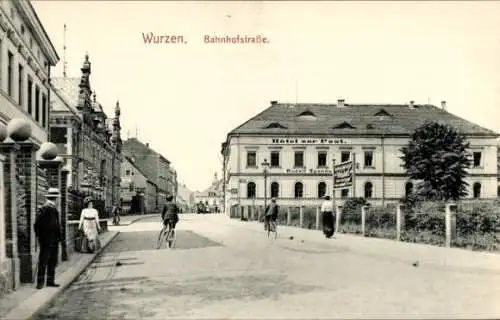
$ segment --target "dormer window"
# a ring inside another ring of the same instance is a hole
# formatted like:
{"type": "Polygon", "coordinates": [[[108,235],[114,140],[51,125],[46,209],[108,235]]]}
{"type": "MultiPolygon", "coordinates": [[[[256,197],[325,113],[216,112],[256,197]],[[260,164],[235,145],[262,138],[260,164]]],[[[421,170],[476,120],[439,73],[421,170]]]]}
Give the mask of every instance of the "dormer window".
{"type": "Polygon", "coordinates": [[[299,114],[299,116],[314,116],[316,115],[312,112],[308,110],[305,111],[299,114]]]}
{"type": "Polygon", "coordinates": [[[280,129],[286,129],[288,128],[284,126],[279,123],[275,122],[270,124],[266,127],[264,128],[269,129],[277,128],[280,129]]]}
{"type": "Polygon", "coordinates": [[[377,113],[374,114],[374,116],[385,117],[392,117],[392,115],[385,110],[384,109],[380,109],[377,113]]]}
{"type": "Polygon", "coordinates": [[[345,121],[333,127],[333,129],[355,129],[356,127],[345,121]]]}

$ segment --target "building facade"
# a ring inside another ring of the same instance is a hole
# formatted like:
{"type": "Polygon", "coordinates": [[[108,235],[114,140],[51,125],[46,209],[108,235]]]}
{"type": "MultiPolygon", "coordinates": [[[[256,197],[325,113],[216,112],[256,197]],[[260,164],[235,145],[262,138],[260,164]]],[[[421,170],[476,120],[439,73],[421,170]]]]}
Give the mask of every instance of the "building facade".
{"type": "Polygon", "coordinates": [[[165,157],[151,148],[148,143],[145,144],[141,142],[136,138],[130,138],[125,140],[123,146],[123,154],[133,160],[134,164],[144,173],[149,180],[157,186],[157,197],[155,210],[160,210],[165,205],[167,193],[174,196],[176,195],[177,181],[177,176],[170,163],[165,157]]]}
{"type": "Polygon", "coordinates": [[[192,212],[194,209],[195,203],[194,192],[193,192],[184,184],[179,183],[178,186],[177,198],[177,202],[181,207],[183,212],[192,212]]]}
{"type": "Polygon", "coordinates": [[[121,202],[122,210],[126,213],[139,213],[141,214],[154,212],[156,205],[157,193],[157,188],[155,184],[147,178],[147,176],[136,166],[131,158],[125,156],[124,159],[121,170],[121,202]]]}
{"type": "Polygon", "coordinates": [[[0,1],[0,133],[0,173],[0,287],[10,289],[18,287],[21,282],[28,283],[33,281],[33,269],[36,262],[37,246],[32,226],[35,218],[37,205],[45,201],[44,196],[48,189],[47,174],[45,168],[39,166],[41,146],[48,141],[50,82],[50,69],[58,63],[59,58],[55,49],[29,0],[0,1]]]}
{"type": "Polygon", "coordinates": [[[79,208],[78,204],[83,196],[91,196],[101,205],[100,210],[109,211],[113,205],[119,204],[120,196],[120,183],[122,156],[121,151],[122,147],[120,117],[121,113],[119,102],[115,105],[113,118],[108,118],[101,105],[96,98],[96,94],[91,87],[90,83],[91,65],[88,55],[85,55],[80,77],[60,77],[52,79],[52,92],[50,104],[51,113],[50,118],[50,140],[59,147],[66,167],[69,172],[67,184],[71,192],[71,196],[69,205],[71,213],[77,217],[79,208]]]}
{"type": "Polygon", "coordinates": [[[413,189],[418,181],[409,181],[402,164],[400,148],[407,144],[413,131],[427,120],[434,120],[454,126],[466,135],[471,145],[472,165],[466,178],[469,185],[469,198],[491,199],[497,196],[497,134],[457,117],[446,111],[446,103],[442,102],[442,109],[429,105],[416,105],[412,102],[407,105],[347,105],[340,99],[336,105],[306,104],[281,104],[273,101],[270,107],[228,134],[227,139],[223,144],[226,213],[233,206],[263,205],[265,199],[276,197],[281,205],[319,205],[323,196],[332,193],[333,180],[332,173],[333,159],[336,164],[356,159],[353,187],[335,190],[335,199],[345,199],[351,197],[364,197],[374,204],[385,204],[398,201],[413,189]],[[265,173],[263,163],[269,163],[265,173]]]}
{"type": "Polygon", "coordinates": [[[221,212],[223,205],[223,198],[222,181],[218,177],[216,172],[214,178],[211,185],[205,190],[200,192],[198,191],[194,193],[195,205],[200,203],[204,204],[205,208],[208,212],[216,213],[221,212]]]}

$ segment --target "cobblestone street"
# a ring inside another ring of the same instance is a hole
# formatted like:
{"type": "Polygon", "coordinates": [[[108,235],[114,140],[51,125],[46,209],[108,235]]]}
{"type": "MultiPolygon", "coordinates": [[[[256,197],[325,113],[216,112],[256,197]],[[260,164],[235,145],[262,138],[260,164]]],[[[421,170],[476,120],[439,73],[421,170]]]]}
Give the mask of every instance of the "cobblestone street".
{"type": "Polygon", "coordinates": [[[296,241],[280,235],[277,240],[265,238],[264,233],[229,225],[223,218],[204,215],[180,215],[176,249],[153,249],[161,225],[157,217],[141,220],[128,226],[110,227],[121,232],[115,239],[83,274],[45,310],[36,319],[155,319],[178,318],[407,318],[490,318],[500,316],[500,308],[497,303],[500,296],[500,273],[481,273],[469,270],[427,266],[415,267],[408,263],[358,253],[348,248],[336,246],[335,240],[314,243],[310,241],[296,241]]]}

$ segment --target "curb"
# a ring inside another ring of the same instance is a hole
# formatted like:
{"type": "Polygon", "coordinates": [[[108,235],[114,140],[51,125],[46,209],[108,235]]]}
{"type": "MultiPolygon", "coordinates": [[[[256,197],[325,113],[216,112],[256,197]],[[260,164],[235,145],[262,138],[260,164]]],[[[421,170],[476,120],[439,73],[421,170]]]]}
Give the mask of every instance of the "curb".
{"type": "MultiPolygon", "coordinates": [[[[101,249],[96,252],[88,261],[84,261],[76,267],[76,272],[68,276],[69,280],[61,281],[61,286],[54,292],[44,296],[40,304],[31,308],[26,306],[25,304],[32,305],[37,302],[29,299],[8,312],[5,318],[0,318],[6,320],[13,319],[27,319],[25,320],[34,319],[42,311],[70,286],[71,286],[78,277],[82,274],[116,237],[121,232],[115,231],[113,235],[104,243],[102,245],[101,249]]],[[[107,232],[113,232],[112,230],[107,232]]],[[[67,273],[70,273],[68,269],[67,273]]]]}

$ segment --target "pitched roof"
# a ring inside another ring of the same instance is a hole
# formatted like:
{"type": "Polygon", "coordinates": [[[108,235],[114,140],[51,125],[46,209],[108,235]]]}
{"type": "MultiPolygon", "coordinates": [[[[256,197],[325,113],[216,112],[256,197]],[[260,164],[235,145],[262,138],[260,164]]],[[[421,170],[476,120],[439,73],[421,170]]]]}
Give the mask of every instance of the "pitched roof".
{"type": "Polygon", "coordinates": [[[157,185],[152,181],[148,178],[148,177],[137,165],[131,158],[125,155],[124,158],[140,173],[151,183],[157,185]]]}
{"type": "Polygon", "coordinates": [[[433,105],[415,105],[411,109],[409,105],[371,104],[359,104],[355,105],[345,104],[343,108],[333,104],[316,104],[302,103],[298,104],[276,103],[263,111],[233,130],[228,134],[259,134],[288,135],[299,134],[303,135],[328,134],[340,136],[345,135],[411,135],[414,130],[429,120],[434,120],[454,126],[464,134],[496,137],[500,136],[498,133],[480,126],[461,118],[433,105]],[[304,112],[313,113],[317,118],[313,121],[301,119],[304,112]]]}
{"type": "MultiPolygon", "coordinates": [[[[51,83],[53,88],[66,103],[72,108],[76,111],[79,102],[80,78],[78,77],[55,77],[51,79],[51,83]]],[[[104,112],[101,104],[98,100],[94,103],[92,94],[91,100],[92,106],[95,112],[104,112]]],[[[59,111],[64,111],[62,110],[53,109],[59,111]]]]}
{"type": "MultiPolygon", "coordinates": [[[[73,78],[55,77],[51,79],[51,84],[53,89],[61,98],[73,111],[77,111],[79,91],[79,86],[80,78],[73,78]]],[[[66,111],[66,107],[55,104],[53,107],[54,111],[66,111]]]]}

